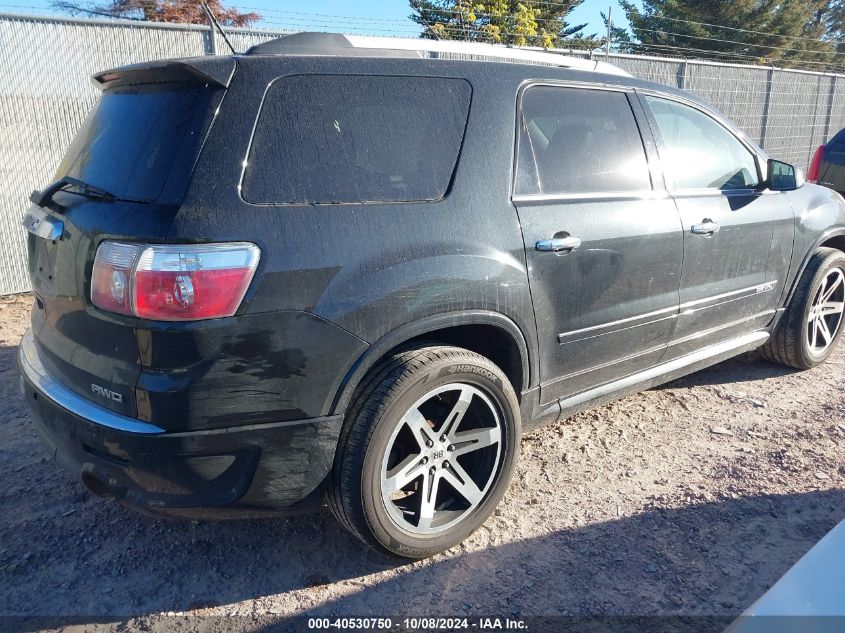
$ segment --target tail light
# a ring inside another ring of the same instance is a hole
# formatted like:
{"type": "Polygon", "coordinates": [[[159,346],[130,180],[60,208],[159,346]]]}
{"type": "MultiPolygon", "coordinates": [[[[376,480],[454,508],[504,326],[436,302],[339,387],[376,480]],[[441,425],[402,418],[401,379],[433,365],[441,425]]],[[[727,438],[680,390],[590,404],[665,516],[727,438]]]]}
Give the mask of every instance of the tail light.
{"type": "Polygon", "coordinates": [[[821,164],[824,158],[825,146],[821,144],[816,150],[813,156],[806,174],[806,180],[812,183],[816,183],[820,176],[821,164]]]}
{"type": "Polygon", "coordinates": [[[246,242],[190,245],[151,245],[106,241],[98,247],[92,274],[91,299],[93,304],[103,310],[152,320],[181,321],[217,318],[231,316],[236,312],[252,279],[260,257],[260,250],[256,245],[246,242]]]}

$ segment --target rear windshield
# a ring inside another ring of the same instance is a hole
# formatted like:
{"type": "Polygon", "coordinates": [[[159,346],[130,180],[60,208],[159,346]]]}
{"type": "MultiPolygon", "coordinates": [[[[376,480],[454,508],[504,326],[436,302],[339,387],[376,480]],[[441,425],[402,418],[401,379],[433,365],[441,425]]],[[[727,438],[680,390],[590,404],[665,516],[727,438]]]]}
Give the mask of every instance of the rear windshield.
{"type": "Polygon", "coordinates": [[[413,77],[312,75],[284,77],[273,82],[269,88],[258,120],[243,180],[242,195],[249,202],[260,204],[284,204],[428,201],[443,198],[449,187],[464,135],[471,97],[471,86],[463,79],[413,77]]]}
{"type": "Polygon", "coordinates": [[[56,179],[66,176],[75,177],[90,185],[102,188],[120,198],[143,201],[152,201],[158,198],[168,177],[174,169],[190,169],[199,150],[210,104],[216,92],[203,87],[171,84],[157,84],[115,88],[104,93],[76,136],[59,168],[56,179]]]}

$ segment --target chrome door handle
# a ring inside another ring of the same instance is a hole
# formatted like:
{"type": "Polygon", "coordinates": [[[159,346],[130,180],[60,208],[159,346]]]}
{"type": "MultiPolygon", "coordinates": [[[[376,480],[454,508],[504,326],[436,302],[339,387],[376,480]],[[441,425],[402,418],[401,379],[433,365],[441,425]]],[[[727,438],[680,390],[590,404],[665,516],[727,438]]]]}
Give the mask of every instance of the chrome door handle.
{"type": "Polygon", "coordinates": [[[702,223],[692,225],[691,232],[695,234],[706,235],[711,235],[720,231],[720,224],[709,219],[705,219],[702,223]]]}
{"type": "Polygon", "coordinates": [[[566,236],[568,237],[554,238],[537,241],[535,245],[536,250],[540,251],[555,252],[568,251],[580,247],[583,241],[580,238],[572,236],[566,236]]]}

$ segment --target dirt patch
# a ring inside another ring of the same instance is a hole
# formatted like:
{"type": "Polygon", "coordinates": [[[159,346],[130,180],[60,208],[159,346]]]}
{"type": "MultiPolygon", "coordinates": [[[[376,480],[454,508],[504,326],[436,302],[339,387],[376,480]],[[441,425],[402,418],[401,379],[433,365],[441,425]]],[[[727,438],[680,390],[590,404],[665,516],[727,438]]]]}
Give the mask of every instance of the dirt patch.
{"type": "Polygon", "coordinates": [[[0,298],[0,615],[81,617],[83,622],[126,619],[130,630],[178,626],[180,614],[227,616],[217,628],[255,630],[284,614],[418,615],[736,615],[751,603],[845,515],[845,346],[823,368],[797,373],[748,355],[525,436],[513,484],[496,514],[462,546],[427,561],[395,566],[370,553],[326,514],[281,520],[199,523],[156,521],[95,497],[45,456],[19,394],[16,362],[17,344],[27,326],[30,297],[0,298]]]}

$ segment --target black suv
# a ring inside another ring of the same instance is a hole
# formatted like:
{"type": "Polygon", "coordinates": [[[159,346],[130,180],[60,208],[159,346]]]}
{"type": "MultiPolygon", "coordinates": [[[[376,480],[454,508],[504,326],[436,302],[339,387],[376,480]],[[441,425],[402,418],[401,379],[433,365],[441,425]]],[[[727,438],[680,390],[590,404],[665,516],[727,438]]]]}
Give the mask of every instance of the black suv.
{"type": "Polygon", "coordinates": [[[768,157],[711,107],[685,93],[581,61],[553,56],[553,64],[482,61],[477,48],[449,59],[443,42],[414,42],[427,51],[364,49],[340,36],[296,35],[253,48],[248,54],[150,63],[103,72],[94,78],[103,95],[69,149],[53,185],[34,193],[26,222],[34,302],[32,328],[20,344],[21,380],[37,426],[55,456],[93,492],[160,516],[210,518],[291,513],[327,504],[346,528],[382,552],[421,558],[459,543],[483,522],[501,498],[512,475],[521,433],[630,392],[670,380],[754,348],[791,367],[810,368],[826,360],[841,332],[845,291],[845,202],[837,192],[802,182],[800,172],[768,157]]]}

